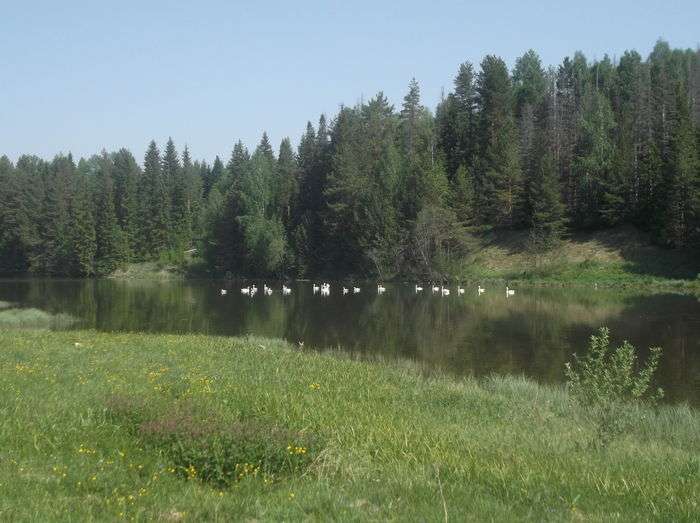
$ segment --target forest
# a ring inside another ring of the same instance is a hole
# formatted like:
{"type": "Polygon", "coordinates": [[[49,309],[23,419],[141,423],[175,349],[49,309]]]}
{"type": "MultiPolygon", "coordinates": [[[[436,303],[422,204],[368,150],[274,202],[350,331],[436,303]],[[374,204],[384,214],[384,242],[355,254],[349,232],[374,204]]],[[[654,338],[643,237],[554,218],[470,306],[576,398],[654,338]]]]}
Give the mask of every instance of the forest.
{"type": "Polygon", "coordinates": [[[127,148],[79,159],[61,154],[48,161],[27,153],[13,162],[6,156],[0,157],[0,274],[84,277],[107,275],[123,264],[144,261],[179,263],[192,256],[211,276],[379,276],[447,274],[465,253],[464,235],[471,230],[528,230],[530,248],[543,252],[573,231],[602,229],[629,224],[648,232],[654,242],[673,250],[700,247],[700,50],[674,49],[660,40],[646,59],[632,50],[615,59],[589,60],[580,52],[546,68],[534,50],[518,57],[512,69],[498,56],[488,55],[477,66],[466,61],[457,67],[451,92],[444,94],[434,111],[422,105],[418,81],[411,80],[400,107],[394,107],[382,92],[352,107],[343,105],[332,119],[322,114],[315,125],[309,122],[296,148],[287,137],[275,149],[266,133],[251,153],[239,140],[230,154],[212,161],[195,160],[186,145],[179,151],[171,138],[162,148],[152,140],[141,164],[127,148]]]}

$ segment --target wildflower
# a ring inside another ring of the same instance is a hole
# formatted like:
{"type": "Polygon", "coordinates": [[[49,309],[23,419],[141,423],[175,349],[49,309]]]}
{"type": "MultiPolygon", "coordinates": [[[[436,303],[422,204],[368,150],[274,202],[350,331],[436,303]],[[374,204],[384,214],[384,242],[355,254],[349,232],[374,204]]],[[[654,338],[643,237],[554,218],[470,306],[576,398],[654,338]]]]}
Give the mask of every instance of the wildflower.
{"type": "Polygon", "coordinates": [[[197,475],[197,471],[193,464],[191,464],[185,469],[187,476],[188,479],[194,479],[197,475]]]}
{"type": "Polygon", "coordinates": [[[320,384],[318,383],[311,383],[309,386],[310,389],[315,390],[319,390],[320,388],[320,384]]]}

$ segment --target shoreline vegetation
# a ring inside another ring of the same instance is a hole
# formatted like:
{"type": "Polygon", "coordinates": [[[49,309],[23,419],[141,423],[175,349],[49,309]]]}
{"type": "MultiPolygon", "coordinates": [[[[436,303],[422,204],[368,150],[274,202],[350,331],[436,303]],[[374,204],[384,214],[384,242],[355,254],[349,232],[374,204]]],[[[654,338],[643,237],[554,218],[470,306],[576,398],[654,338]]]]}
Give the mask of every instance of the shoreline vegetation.
{"type": "MultiPolygon", "coordinates": [[[[652,245],[647,235],[632,227],[622,227],[611,230],[577,234],[563,240],[544,253],[534,251],[528,244],[528,233],[522,232],[472,231],[465,236],[470,254],[440,277],[433,280],[459,283],[500,281],[529,286],[569,286],[628,287],[652,290],[669,290],[694,293],[700,292],[700,252],[671,250],[652,245]]],[[[210,278],[214,276],[205,271],[197,258],[189,257],[179,264],[151,262],[124,264],[108,277],[118,279],[143,279],[162,280],[210,278]]],[[[403,274],[386,281],[428,281],[423,277],[403,274]]],[[[317,278],[338,279],[330,274],[317,278]]],[[[314,281],[313,277],[298,281],[314,281]]],[[[342,278],[349,281],[355,278],[342,278]]],[[[356,279],[364,280],[367,276],[356,279]]]]}
{"type": "Polygon", "coordinates": [[[630,404],[625,410],[629,425],[604,446],[596,445],[597,426],[564,387],[539,385],[520,377],[464,378],[422,375],[416,365],[356,361],[340,355],[311,352],[281,341],[258,338],[99,333],[92,331],[56,332],[8,329],[0,331],[4,348],[0,361],[0,519],[57,521],[69,514],[79,520],[160,520],[164,521],[329,519],[349,521],[382,520],[636,520],[695,521],[700,515],[696,494],[700,489],[700,413],[687,406],[630,404]]]}

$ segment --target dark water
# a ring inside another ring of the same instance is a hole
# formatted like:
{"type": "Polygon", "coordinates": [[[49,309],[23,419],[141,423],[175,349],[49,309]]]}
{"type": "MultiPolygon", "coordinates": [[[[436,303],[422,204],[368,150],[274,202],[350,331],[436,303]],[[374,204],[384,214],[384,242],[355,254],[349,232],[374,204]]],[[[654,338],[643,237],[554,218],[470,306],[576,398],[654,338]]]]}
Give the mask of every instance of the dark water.
{"type": "Polygon", "coordinates": [[[615,342],[628,339],[646,355],[648,346],[660,345],[664,350],[658,381],[671,401],[685,401],[700,406],[700,302],[696,297],[668,294],[641,294],[617,290],[519,288],[514,296],[506,299],[504,286],[491,287],[480,297],[472,286],[460,297],[453,286],[451,296],[434,295],[428,290],[416,295],[413,285],[386,285],[388,292],[378,297],[374,283],[364,283],[360,294],[342,296],[340,284],[332,285],[330,297],[313,295],[311,282],[292,283],[293,295],[282,296],[277,282],[272,297],[259,293],[252,298],[240,294],[241,282],[204,281],[168,282],[136,281],[92,281],[0,280],[0,300],[57,313],[67,313],[79,319],[75,327],[106,331],[195,332],[223,335],[255,334],[305,342],[306,347],[340,347],[347,352],[413,360],[459,375],[524,374],[545,383],[563,380],[563,368],[573,352],[584,353],[590,336],[602,325],[610,327],[615,342]],[[226,296],[219,294],[222,287],[229,289],[226,296]]]}

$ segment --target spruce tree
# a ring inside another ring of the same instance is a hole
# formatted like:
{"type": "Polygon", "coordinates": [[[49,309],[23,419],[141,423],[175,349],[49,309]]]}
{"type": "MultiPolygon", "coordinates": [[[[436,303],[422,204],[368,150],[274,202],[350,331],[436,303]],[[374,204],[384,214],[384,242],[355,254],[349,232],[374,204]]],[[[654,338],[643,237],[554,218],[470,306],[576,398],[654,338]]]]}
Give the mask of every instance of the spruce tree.
{"type": "Polygon", "coordinates": [[[211,190],[219,181],[223,177],[225,168],[219,156],[217,155],[210,170],[203,165],[203,195],[204,199],[208,199],[211,190]]]}
{"type": "Polygon", "coordinates": [[[116,213],[114,201],[114,188],[113,176],[114,164],[111,157],[104,151],[99,159],[97,175],[97,192],[95,200],[96,218],[96,238],[95,267],[97,274],[103,275],[113,272],[126,253],[123,252],[122,233],[116,213]]]}
{"type": "Polygon", "coordinates": [[[512,112],[512,87],[507,68],[502,59],[494,56],[487,56],[482,62],[477,84],[479,112],[479,133],[480,137],[479,162],[476,171],[477,210],[482,222],[499,226],[511,226],[517,224],[522,204],[522,184],[518,148],[517,132],[512,112]]]}
{"type": "Polygon", "coordinates": [[[168,139],[162,161],[162,174],[169,197],[168,202],[169,232],[168,247],[180,255],[189,241],[189,229],[191,221],[187,207],[187,183],[184,177],[178,154],[172,138],[168,139]]]}
{"type": "Polygon", "coordinates": [[[573,168],[577,180],[576,197],[572,204],[571,210],[575,223],[581,227],[589,227],[597,225],[602,218],[603,222],[610,224],[617,223],[622,217],[626,209],[623,204],[625,197],[616,191],[623,190],[617,180],[617,174],[614,170],[615,146],[614,134],[616,123],[608,100],[600,91],[592,90],[585,95],[579,131],[580,138],[577,147],[573,168]]]}
{"type": "Polygon", "coordinates": [[[115,211],[119,225],[122,231],[122,236],[121,240],[123,245],[120,249],[125,260],[136,260],[142,255],[140,241],[141,232],[139,223],[140,217],[140,199],[142,195],[139,190],[142,185],[141,172],[137,163],[131,152],[126,149],[122,148],[111,156],[112,160],[112,169],[114,184],[114,193],[115,211]]]}
{"type": "Polygon", "coordinates": [[[665,190],[666,196],[664,238],[669,245],[676,247],[683,247],[689,244],[692,237],[700,232],[694,229],[698,216],[698,196],[700,189],[700,165],[696,143],[690,116],[688,100],[684,89],[678,84],[676,91],[676,122],[669,141],[670,151],[670,158],[665,181],[665,190]]]}
{"type": "Polygon", "coordinates": [[[186,248],[190,247],[194,238],[201,236],[198,225],[200,221],[201,210],[203,198],[203,181],[200,175],[199,170],[192,161],[187,145],[183,151],[182,160],[182,176],[185,186],[185,204],[186,208],[184,214],[185,219],[184,236],[186,248]]]}
{"type": "Polygon", "coordinates": [[[41,222],[39,228],[40,240],[40,247],[36,264],[39,272],[49,275],[66,275],[71,264],[70,227],[70,205],[74,186],[75,166],[71,155],[65,156],[59,155],[52,161],[45,174],[46,185],[40,218],[41,222]]]}
{"type": "Polygon", "coordinates": [[[552,153],[547,151],[540,156],[535,174],[529,185],[531,214],[530,215],[530,237],[534,247],[538,249],[552,247],[560,238],[564,228],[564,217],[565,211],[563,205],[556,166],[552,153]]]}
{"type": "Polygon", "coordinates": [[[0,161],[0,275],[17,275],[26,272],[29,267],[29,253],[23,237],[22,216],[23,205],[22,180],[20,173],[16,171],[12,163],[6,156],[1,156],[0,161]]]}
{"type": "Polygon", "coordinates": [[[470,224],[474,217],[474,195],[472,179],[466,166],[461,165],[455,174],[454,181],[450,190],[451,198],[451,206],[457,219],[464,224],[470,224]]]}
{"type": "Polygon", "coordinates": [[[167,250],[169,238],[169,220],[168,211],[170,207],[170,199],[167,190],[165,180],[162,174],[160,154],[155,141],[151,141],[144,159],[144,171],[142,179],[142,190],[141,194],[142,200],[140,216],[140,226],[142,242],[141,250],[148,258],[154,258],[167,250]]]}
{"type": "Polygon", "coordinates": [[[277,177],[279,181],[279,190],[275,207],[280,210],[280,215],[285,226],[286,231],[291,232],[292,228],[292,209],[298,193],[298,170],[296,157],[289,138],[284,138],[280,144],[277,165],[277,177]]]}
{"type": "Polygon", "coordinates": [[[79,277],[92,276],[95,272],[96,238],[95,224],[93,214],[91,196],[85,175],[79,175],[75,180],[74,194],[70,202],[70,223],[68,233],[68,245],[67,266],[60,272],[66,275],[79,277]]]}

